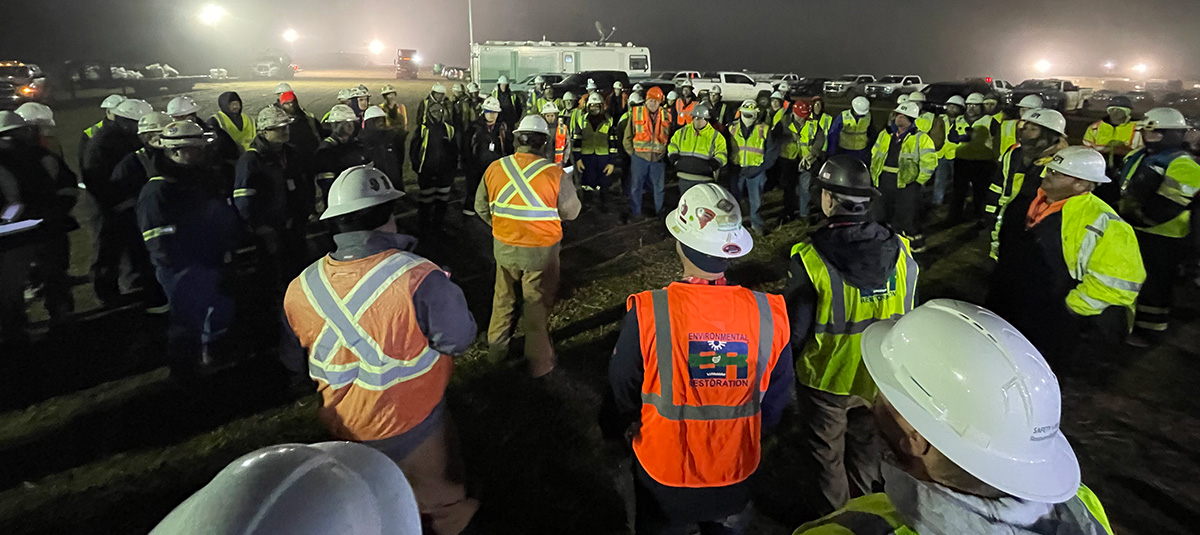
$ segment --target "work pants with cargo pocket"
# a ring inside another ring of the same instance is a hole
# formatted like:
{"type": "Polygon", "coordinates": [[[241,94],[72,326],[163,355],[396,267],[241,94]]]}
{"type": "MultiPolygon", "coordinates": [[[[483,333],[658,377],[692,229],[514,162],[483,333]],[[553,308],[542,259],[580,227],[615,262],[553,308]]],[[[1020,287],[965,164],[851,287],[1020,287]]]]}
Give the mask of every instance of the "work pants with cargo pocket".
{"type": "Polygon", "coordinates": [[[454,172],[450,170],[441,170],[426,169],[418,173],[418,219],[420,229],[424,232],[440,231],[443,227],[444,220],[450,200],[454,177],[454,172]]]}
{"type": "Polygon", "coordinates": [[[1187,238],[1171,238],[1136,230],[1136,235],[1141,252],[1146,273],[1146,278],[1138,295],[1134,328],[1136,332],[1156,342],[1160,341],[1168,327],[1175,288],[1180,279],[1181,265],[1187,255],[1188,247],[1187,238]]]}
{"type": "Polygon", "coordinates": [[[844,507],[851,497],[852,486],[858,494],[870,494],[882,480],[880,469],[882,442],[878,437],[870,406],[865,400],[857,396],[835,394],[801,385],[797,390],[804,439],[802,447],[806,450],[802,462],[806,469],[804,473],[813,475],[813,481],[808,489],[802,490],[803,500],[812,515],[824,516],[844,507]]]}
{"type": "Polygon", "coordinates": [[[531,376],[540,377],[552,371],[556,363],[556,359],[549,330],[549,317],[554,305],[559,284],[560,266],[558,251],[551,253],[549,261],[535,270],[498,262],[492,312],[488,332],[489,358],[494,361],[502,360],[507,354],[509,344],[513,338],[518,288],[523,302],[521,317],[525,342],[524,353],[529,361],[531,376]]]}
{"type": "Polygon", "coordinates": [[[994,173],[997,162],[993,160],[973,160],[955,159],[953,166],[953,185],[948,213],[951,221],[959,222],[969,220],[974,221],[984,218],[984,205],[991,179],[994,173]],[[971,211],[968,216],[964,214],[966,200],[969,193],[971,197],[971,211]]]}
{"type": "Polygon", "coordinates": [[[921,230],[921,216],[923,204],[922,191],[923,187],[919,184],[914,182],[903,188],[898,187],[896,174],[885,172],[879,176],[878,187],[881,195],[879,199],[872,204],[876,221],[890,225],[893,229],[911,240],[915,253],[923,247],[923,238],[921,230]]]}
{"type": "Polygon", "coordinates": [[[153,295],[158,295],[161,290],[156,283],[153,268],[132,206],[120,207],[113,209],[100,208],[99,226],[95,243],[94,260],[92,268],[94,291],[100,300],[109,305],[115,304],[121,296],[120,277],[123,259],[128,260],[132,276],[131,287],[141,287],[153,295]]]}
{"type": "Polygon", "coordinates": [[[235,302],[229,290],[229,283],[226,279],[227,270],[223,267],[200,265],[189,265],[171,269],[159,267],[156,276],[164,289],[170,306],[168,332],[168,358],[172,376],[177,379],[186,382],[195,378],[208,367],[214,365],[217,357],[231,356],[221,348],[227,340],[227,334],[233,323],[235,302]]]}

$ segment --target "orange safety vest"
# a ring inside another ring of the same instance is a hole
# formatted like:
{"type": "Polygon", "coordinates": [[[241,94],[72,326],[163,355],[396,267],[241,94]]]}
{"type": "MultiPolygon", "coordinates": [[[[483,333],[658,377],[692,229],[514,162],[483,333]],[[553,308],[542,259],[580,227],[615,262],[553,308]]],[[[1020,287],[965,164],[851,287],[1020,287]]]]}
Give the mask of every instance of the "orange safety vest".
{"type": "Polygon", "coordinates": [[[557,206],[562,170],[552,162],[531,153],[517,153],[501,158],[488,166],[484,178],[488,192],[493,228],[493,236],[501,242],[509,245],[527,247],[548,247],[562,240],[562,228],[557,206]]]}
{"type": "Polygon", "coordinates": [[[631,118],[634,133],[633,142],[634,152],[640,154],[661,155],[666,153],[670,130],[670,120],[665,109],[661,108],[652,119],[644,106],[637,106],[632,109],[631,118]]]}
{"type": "Polygon", "coordinates": [[[784,298],[733,286],[716,286],[673,283],[663,290],[648,291],[630,296],[626,305],[637,314],[644,371],[640,433],[632,444],[639,463],[656,482],[673,487],[701,488],[725,486],[744,481],[757,470],[761,455],[761,399],[769,386],[771,373],[778,361],[779,354],[789,342],[790,330],[784,298]]]}
{"type": "Polygon", "coordinates": [[[685,106],[682,99],[676,101],[675,105],[677,116],[676,120],[678,125],[686,125],[692,121],[691,115],[697,102],[695,99],[692,102],[685,106]]]}
{"type": "Polygon", "coordinates": [[[412,296],[425,277],[439,267],[421,257],[404,251],[390,250],[365,258],[341,262],[326,256],[308,267],[299,277],[291,282],[285,296],[284,309],[289,324],[308,354],[309,375],[317,382],[323,401],[319,416],[336,439],[361,441],[386,439],[410,430],[430,415],[443,397],[453,366],[451,359],[430,347],[429,341],[418,326],[412,296]]]}
{"type": "Polygon", "coordinates": [[[570,135],[568,125],[560,119],[556,124],[554,143],[555,151],[554,155],[555,163],[560,165],[563,163],[568,147],[568,143],[570,140],[570,135]]]}

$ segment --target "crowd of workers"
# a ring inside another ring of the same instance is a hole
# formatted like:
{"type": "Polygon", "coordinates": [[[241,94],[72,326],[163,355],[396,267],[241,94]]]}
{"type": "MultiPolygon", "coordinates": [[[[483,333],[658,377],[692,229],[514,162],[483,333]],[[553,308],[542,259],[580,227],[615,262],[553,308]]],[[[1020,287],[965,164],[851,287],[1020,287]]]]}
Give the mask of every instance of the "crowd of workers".
{"type": "MultiPolygon", "coordinates": [[[[763,441],[790,402],[799,404],[810,483],[799,498],[817,519],[797,533],[1112,533],[1098,500],[1080,481],[1078,462],[1059,428],[1060,398],[1055,372],[1079,354],[1125,338],[1133,345],[1153,345],[1166,330],[1173,291],[1190,250],[1191,212],[1200,177],[1186,119],[1176,110],[1156,107],[1135,123],[1128,102],[1115,101],[1078,146],[1067,146],[1065,117],[1032,99],[1001,107],[992,95],[953,96],[938,114],[919,92],[902,98],[884,125],[873,124],[869,101],[861,96],[836,117],[826,113],[821,99],[789,100],[786,86],[761,100],[727,105],[718,92],[696,96],[687,82],[665,96],[658,86],[556,97],[543,83],[527,97],[512,92],[503,76],[489,97],[476,85],[434,86],[411,118],[390,84],[375,106],[366,87],[348,88],[321,121],[301,107],[292,87],[280,83],[277,102],[250,116],[236,92],[221,95],[220,109],[206,122],[190,97],[176,97],[162,114],[143,101],[112,96],[101,105],[108,115],[81,138],[81,181],[101,209],[94,279],[100,299],[117,304],[123,297],[116,275],[127,257],[148,309],[169,314],[168,350],[173,376],[189,382],[218,363],[236,318],[231,257],[246,243],[255,245],[257,282],[272,289],[283,318],[280,358],[300,382],[314,382],[323,400],[319,414],[332,436],[380,451],[401,468],[392,481],[352,485],[357,493],[410,487],[423,528],[439,535],[466,532],[480,504],[451,472],[457,460],[444,395],[456,358],[473,345],[478,329],[461,289],[434,263],[411,252],[417,241],[396,226],[406,148],[416,179],[420,235],[440,237],[459,168],[467,175],[462,210],[491,226],[497,277],[487,338],[489,360],[506,360],[515,333],[523,334],[530,375],[546,383],[569,381],[558,367],[548,325],[558,287],[562,226],[585,209],[610,210],[619,179],[629,221],[642,218],[645,189],[675,242],[684,277],[665,288],[632,294],[609,367],[613,416],[605,427],[633,448],[637,533],[742,533],[763,441]],[[924,226],[931,208],[945,201],[953,224],[973,221],[990,235],[996,265],[984,308],[957,301],[915,299],[924,226]],[[770,232],[760,207],[769,182],[783,188],[785,221],[808,219],[810,235],[791,249],[789,278],[783,296],[751,291],[725,279],[730,262],[751,252],[755,237],[770,232]],[[667,214],[663,193],[669,169],[679,183],[679,204],[667,214]],[[332,241],[313,244],[309,231],[326,229],[332,241]]],[[[64,262],[77,181],[50,134],[50,110],[31,106],[0,114],[0,186],[5,224],[38,221],[34,242],[4,249],[4,337],[17,337],[29,265],[33,264],[54,323],[71,321],[64,262]]],[[[287,483],[329,451],[291,447],[271,450],[233,472],[265,465],[270,477],[233,476],[222,485],[287,483]]],[[[213,497],[191,499],[167,521],[197,522],[194,514],[236,518],[213,497]]],[[[358,525],[331,510],[310,527],[358,525]]],[[[384,517],[413,509],[397,500],[373,512],[384,517]]]]}

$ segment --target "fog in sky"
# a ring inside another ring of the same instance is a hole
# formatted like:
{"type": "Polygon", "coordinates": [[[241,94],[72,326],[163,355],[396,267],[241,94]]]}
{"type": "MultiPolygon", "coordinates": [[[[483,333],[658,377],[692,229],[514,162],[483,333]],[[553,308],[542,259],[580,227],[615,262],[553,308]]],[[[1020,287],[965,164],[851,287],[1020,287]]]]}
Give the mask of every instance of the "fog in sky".
{"type": "MultiPolygon", "coordinates": [[[[722,69],[828,75],[856,72],[921,74],[932,80],[993,75],[1017,80],[1036,75],[1032,64],[1045,58],[1057,74],[1100,75],[1105,62],[1114,61],[1118,73],[1138,62],[1149,64],[1151,77],[1188,78],[1198,73],[1200,3],[1195,0],[1142,0],[974,1],[892,0],[748,1],[607,0],[601,1],[537,0],[474,0],[475,40],[594,40],[594,20],[618,28],[612,40],[651,47],[654,69],[722,69]]],[[[1,57],[50,64],[72,58],[134,63],[166,61],[187,72],[202,73],[211,67],[241,64],[271,48],[292,52],[298,63],[323,52],[367,53],[367,43],[378,38],[388,50],[373,59],[390,64],[396,48],[417,48],[426,60],[465,66],[468,58],[467,0],[211,0],[44,0],[37,2],[6,0],[0,3],[5,29],[0,37],[1,57]],[[196,14],[209,2],[226,7],[230,16],[213,27],[201,24],[196,14]],[[281,37],[287,28],[294,28],[301,38],[290,45],[281,37]]]]}

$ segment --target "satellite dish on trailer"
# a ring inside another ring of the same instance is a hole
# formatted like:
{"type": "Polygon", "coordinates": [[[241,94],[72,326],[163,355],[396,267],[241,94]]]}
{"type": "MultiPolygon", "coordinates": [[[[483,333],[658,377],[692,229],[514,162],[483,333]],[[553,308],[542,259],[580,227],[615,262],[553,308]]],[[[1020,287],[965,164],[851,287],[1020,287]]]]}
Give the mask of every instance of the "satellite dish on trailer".
{"type": "Polygon", "coordinates": [[[616,30],[616,27],[612,27],[610,32],[606,36],[604,29],[604,27],[600,21],[595,21],[595,28],[599,34],[600,38],[599,42],[602,43],[608,41],[616,30]]]}

